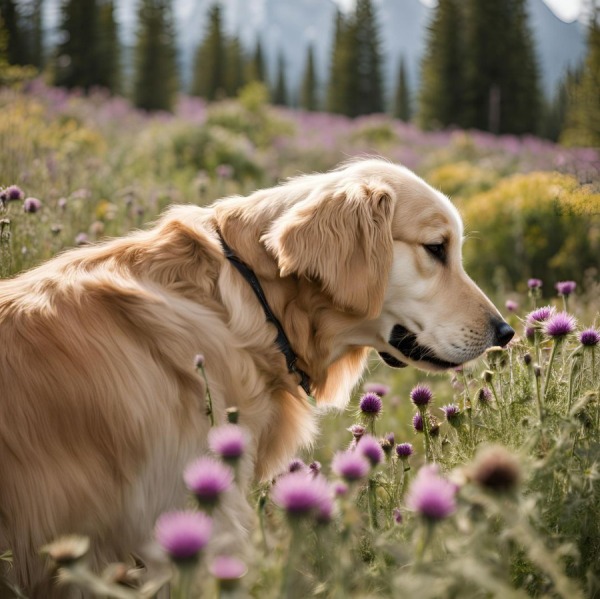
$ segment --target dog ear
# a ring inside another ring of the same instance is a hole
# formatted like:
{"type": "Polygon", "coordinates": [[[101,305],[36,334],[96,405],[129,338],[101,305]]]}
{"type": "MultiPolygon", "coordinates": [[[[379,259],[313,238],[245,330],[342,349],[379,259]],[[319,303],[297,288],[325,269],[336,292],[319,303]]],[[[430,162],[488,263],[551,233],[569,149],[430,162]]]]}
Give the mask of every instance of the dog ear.
{"type": "Polygon", "coordinates": [[[380,313],[391,265],[393,244],[391,228],[392,204],[392,188],[378,179],[354,181],[330,190],[316,189],[305,199],[298,202],[275,221],[267,234],[262,239],[266,246],[276,256],[281,276],[294,274],[316,280],[338,308],[369,317],[375,317],[380,313]]]}

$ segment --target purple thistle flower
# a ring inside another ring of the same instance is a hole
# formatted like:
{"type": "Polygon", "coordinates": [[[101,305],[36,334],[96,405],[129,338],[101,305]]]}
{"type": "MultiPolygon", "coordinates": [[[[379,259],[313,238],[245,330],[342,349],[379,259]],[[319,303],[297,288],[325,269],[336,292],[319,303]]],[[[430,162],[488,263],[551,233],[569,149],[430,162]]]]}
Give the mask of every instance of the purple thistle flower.
{"type": "Polygon", "coordinates": [[[203,367],[205,363],[205,358],[203,354],[197,354],[194,359],[195,369],[199,369],[203,367]]]}
{"type": "Polygon", "coordinates": [[[445,417],[448,422],[455,421],[460,415],[460,411],[459,407],[455,404],[448,404],[440,409],[444,412],[445,417]]]}
{"type": "Polygon", "coordinates": [[[570,295],[575,291],[576,287],[576,282],[572,281],[563,281],[556,283],[555,287],[559,295],[568,297],[570,295]]]}
{"type": "Polygon", "coordinates": [[[315,460],[316,461],[311,462],[309,466],[309,471],[313,476],[317,476],[321,472],[322,468],[322,466],[320,462],[315,460]]]}
{"type": "Polygon", "coordinates": [[[226,424],[221,426],[213,428],[209,431],[208,442],[210,449],[226,461],[231,462],[236,462],[240,459],[244,452],[248,443],[248,436],[245,430],[238,425],[230,424],[226,424]]]}
{"type": "Polygon", "coordinates": [[[346,495],[348,491],[348,486],[345,482],[341,481],[336,481],[333,485],[333,490],[335,497],[338,497],[346,495]]]}
{"type": "Polygon", "coordinates": [[[379,416],[381,412],[383,404],[380,396],[375,393],[366,393],[361,399],[359,405],[361,412],[365,415],[373,418],[379,416]]]}
{"type": "Polygon", "coordinates": [[[535,278],[530,278],[527,284],[529,289],[537,289],[541,288],[543,284],[542,280],[535,278]]]}
{"type": "Polygon", "coordinates": [[[396,445],[396,453],[399,458],[403,460],[407,459],[413,455],[413,448],[412,444],[408,443],[403,443],[396,445]]]}
{"type": "Polygon", "coordinates": [[[493,395],[491,390],[487,387],[483,387],[478,391],[477,398],[480,403],[481,403],[486,405],[490,403],[492,399],[493,395]]]}
{"type": "Polygon", "coordinates": [[[515,312],[517,311],[519,306],[517,302],[512,300],[508,300],[505,302],[505,306],[508,312],[515,312]]]}
{"type": "Polygon", "coordinates": [[[216,173],[219,178],[226,179],[230,179],[233,177],[234,171],[233,167],[228,164],[221,164],[216,167],[216,173]]]}
{"type": "Polygon", "coordinates": [[[231,556],[222,555],[216,557],[212,562],[210,568],[211,573],[218,581],[233,581],[241,578],[247,573],[247,568],[243,561],[235,557],[231,556]]]}
{"type": "Polygon", "coordinates": [[[600,332],[593,328],[588,329],[584,330],[579,334],[579,340],[582,345],[588,347],[594,347],[600,343],[600,332]]]}
{"type": "Polygon", "coordinates": [[[157,521],[155,529],[156,540],[174,561],[187,561],[197,557],[208,543],[212,532],[212,519],[203,513],[188,510],[170,512],[162,514],[157,521]]]}
{"type": "Polygon", "coordinates": [[[327,482],[323,477],[316,477],[310,476],[305,472],[293,472],[280,477],[272,488],[271,497],[274,503],[285,510],[290,517],[303,517],[317,512],[321,505],[331,500],[331,491],[327,482]]]}
{"type": "Polygon", "coordinates": [[[307,467],[303,460],[302,460],[298,458],[293,458],[290,462],[288,466],[288,472],[306,471],[307,467]]]}
{"type": "Polygon", "coordinates": [[[421,409],[426,406],[432,401],[433,394],[429,386],[423,384],[419,384],[413,388],[410,393],[410,398],[414,405],[421,409]]]}
{"type": "Polygon", "coordinates": [[[395,443],[395,435],[393,432],[389,432],[384,435],[384,438],[392,447],[395,443]]]}
{"type": "Polygon", "coordinates": [[[543,306],[534,310],[528,314],[526,318],[526,322],[530,325],[538,325],[548,320],[555,312],[555,308],[552,306],[543,306]]]}
{"type": "Polygon", "coordinates": [[[363,389],[365,393],[374,393],[382,397],[390,393],[390,387],[382,383],[373,382],[363,384],[363,389]]]}
{"type": "Polygon", "coordinates": [[[406,501],[408,507],[417,512],[427,520],[433,522],[441,520],[451,515],[456,509],[456,486],[447,480],[439,476],[437,466],[424,466],[420,470],[410,486],[406,501]]]}
{"type": "Polygon", "coordinates": [[[349,451],[336,453],[332,461],[331,467],[334,473],[342,477],[348,482],[354,482],[366,477],[370,470],[370,464],[366,457],[359,452],[349,451]]]}
{"type": "Polygon", "coordinates": [[[199,458],[185,468],[183,476],[186,486],[195,496],[199,503],[203,507],[212,508],[217,504],[222,494],[228,490],[233,483],[234,478],[232,470],[229,466],[209,456],[204,456],[199,458]]]}
{"type": "Polygon", "coordinates": [[[364,435],[366,431],[366,427],[362,425],[358,424],[355,424],[350,427],[347,430],[352,433],[353,436],[356,441],[360,440],[360,438],[364,435]]]}
{"type": "Polygon", "coordinates": [[[543,329],[547,335],[553,338],[561,338],[573,332],[576,326],[576,318],[566,312],[559,312],[550,317],[545,323],[543,329]]]}
{"type": "Polygon", "coordinates": [[[30,197],[25,199],[23,206],[24,213],[35,213],[42,209],[42,204],[40,200],[36,198],[30,197]]]}
{"type": "Polygon", "coordinates": [[[413,427],[416,432],[423,432],[423,418],[422,413],[418,412],[413,416],[412,423],[413,427]]]}
{"type": "Polygon", "coordinates": [[[67,199],[63,197],[59,199],[57,203],[59,209],[64,210],[66,209],[67,205],[67,199]]]}
{"type": "Polygon", "coordinates": [[[76,235],[75,239],[75,243],[78,247],[79,246],[85,245],[89,243],[89,239],[87,234],[85,232],[81,232],[76,235]]]}
{"type": "Polygon", "coordinates": [[[358,443],[357,447],[357,451],[367,458],[373,467],[381,463],[384,458],[384,452],[379,442],[371,435],[364,435],[358,443]]]}
{"type": "Polygon", "coordinates": [[[4,190],[6,201],[18,201],[23,200],[24,196],[24,192],[16,185],[12,185],[4,190]]]}
{"type": "Polygon", "coordinates": [[[393,518],[395,523],[399,525],[402,524],[403,520],[403,515],[400,509],[398,508],[394,508],[392,514],[393,512],[393,518]]]}

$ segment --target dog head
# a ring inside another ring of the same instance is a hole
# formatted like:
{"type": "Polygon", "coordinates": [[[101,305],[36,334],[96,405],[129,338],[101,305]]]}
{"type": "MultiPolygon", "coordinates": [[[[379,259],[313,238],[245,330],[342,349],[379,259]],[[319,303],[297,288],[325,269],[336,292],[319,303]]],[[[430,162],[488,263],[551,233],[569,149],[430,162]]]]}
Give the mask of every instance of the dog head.
{"type": "Polygon", "coordinates": [[[441,370],[457,366],[477,357],[489,346],[508,344],[514,333],[490,301],[463,270],[461,252],[463,229],[459,213],[447,197],[435,190],[408,169],[380,160],[364,160],[352,163],[330,173],[302,178],[293,191],[301,194],[301,199],[291,202],[272,223],[262,240],[269,252],[276,257],[281,276],[294,275],[308,278],[316,283],[341,312],[353,316],[352,325],[344,328],[338,343],[346,348],[366,346],[375,348],[388,365],[399,367],[408,364],[427,370],[441,370]]]}

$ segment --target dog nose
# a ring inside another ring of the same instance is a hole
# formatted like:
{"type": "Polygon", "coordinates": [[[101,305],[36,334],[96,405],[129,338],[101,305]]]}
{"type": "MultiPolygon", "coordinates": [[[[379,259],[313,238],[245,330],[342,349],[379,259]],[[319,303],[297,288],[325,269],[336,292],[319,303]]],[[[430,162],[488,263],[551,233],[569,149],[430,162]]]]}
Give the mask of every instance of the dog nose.
{"type": "Polygon", "coordinates": [[[505,346],[514,336],[515,332],[509,324],[502,320],[499,319],[493,322],[495,330],[496,344],[500,346],[505,346]]]}

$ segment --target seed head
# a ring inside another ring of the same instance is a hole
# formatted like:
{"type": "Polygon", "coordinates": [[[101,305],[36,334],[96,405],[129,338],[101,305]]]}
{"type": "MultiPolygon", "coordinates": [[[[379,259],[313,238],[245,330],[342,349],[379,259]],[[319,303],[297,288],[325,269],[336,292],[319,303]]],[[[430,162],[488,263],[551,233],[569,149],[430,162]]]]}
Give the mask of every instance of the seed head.
{"type": "Polygon", "coordinates": [[[88,537],[82,536],[73,535],[62,537],[41,548],[41,553],[49,556],[55,562],[57,566],[67,566],[77,561],[88,553],[90,545],[90,541],[88,537]]]}

